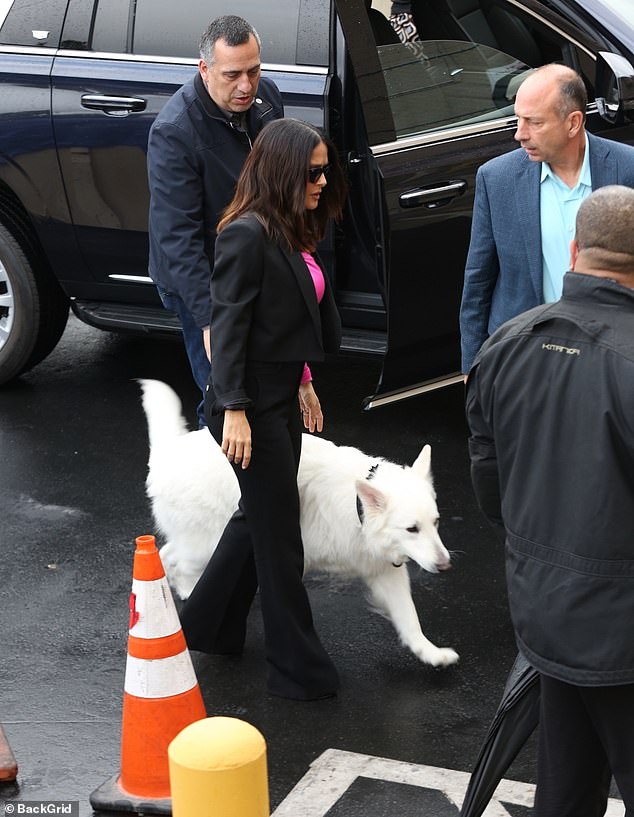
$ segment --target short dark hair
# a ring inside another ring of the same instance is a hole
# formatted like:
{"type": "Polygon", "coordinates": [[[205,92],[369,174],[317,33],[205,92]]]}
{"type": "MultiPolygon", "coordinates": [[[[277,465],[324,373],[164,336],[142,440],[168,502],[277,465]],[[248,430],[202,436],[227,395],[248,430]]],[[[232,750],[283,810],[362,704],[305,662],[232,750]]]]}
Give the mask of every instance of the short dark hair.
{"type": "Polygon", "coordinates": [[[589,195],[582,203],[577,213],[575,238],[579,251],[591,256],[594,263],[604,269],[618,271],[628,270],[634,272],[634,189],[620,185],[610,185],[598,189],[589,195]]]}
{"type": "Polygon", "coordinates": [[[201,38],[199,47],[201,59],[209,66],[213,64],[215,43],[222,38],[230,47],[242,45],[248,42],[252,35],[261,49],[261,40],[255,28],[243,18],[233,15],[223,15],[213,20],[204,32],[201,38]]]}
{"type": "Polygon", "coordinates": [[[272,121],[264,127],[256,139],[238,180],[234,198],[224,212],[218,226],[218,231],[245,213],[252,212],[259,218],[270,238],[290,250],[314,250],[319,241],[324,238],[329,220],[341,218],[346,196],[346,184],[335,146],[316,126],[296,119],[287,118],[272,121]],[[326,145],[330,171],[316,210],[306,210],[306,194],[311,155],[317,146],[322,142],[326,145]]]}

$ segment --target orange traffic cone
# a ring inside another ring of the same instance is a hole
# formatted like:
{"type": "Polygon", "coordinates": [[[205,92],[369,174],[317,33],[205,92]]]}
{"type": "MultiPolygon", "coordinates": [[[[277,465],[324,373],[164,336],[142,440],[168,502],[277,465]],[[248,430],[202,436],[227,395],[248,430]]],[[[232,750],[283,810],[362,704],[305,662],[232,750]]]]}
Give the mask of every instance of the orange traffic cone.
{"type": "Polygon", "coordinates": [[[0,726],[0,783],[2,784],[11,782],[16,780],[18,769],[16,761],[1,724],[0,726]]]}
{"type": "Polygon", "coordinates": [[[171,814],[171,808],[167,746],[188,724],[206,717],[203,701],[154,537],[147,535],[136,538],[132,591],[130,599],[130,621],[122,722],[121,772],[92,793],[89,799],[94,809],[154,814],[171,814]]]}

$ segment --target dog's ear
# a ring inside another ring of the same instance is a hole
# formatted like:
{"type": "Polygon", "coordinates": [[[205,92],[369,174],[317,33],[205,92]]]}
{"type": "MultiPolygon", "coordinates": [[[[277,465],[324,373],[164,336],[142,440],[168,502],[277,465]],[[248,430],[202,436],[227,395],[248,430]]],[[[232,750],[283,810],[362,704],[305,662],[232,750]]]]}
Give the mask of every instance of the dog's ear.
{"type": "Polygon", "coordinates": [[[356,480],[355,485],[357,493],[363,504],[365,512],[369,515],[382,512],[386,509],[387,500],[384,494],[370,482],[366,480],[356,480]]]}
{"type": "Polygon", "coordinates": [[[416,472],[419,476],[432,480],[431,467],[431,445],[426,444],[412,466],[412,470],[416,472]]]}

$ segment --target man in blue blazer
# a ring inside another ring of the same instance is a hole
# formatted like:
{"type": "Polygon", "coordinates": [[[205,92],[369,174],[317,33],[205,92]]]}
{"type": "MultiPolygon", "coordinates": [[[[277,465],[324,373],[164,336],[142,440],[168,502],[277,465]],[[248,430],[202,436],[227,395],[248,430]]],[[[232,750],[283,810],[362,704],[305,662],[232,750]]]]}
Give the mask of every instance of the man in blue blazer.
{"type": "Polygon", "coordinates": [[[560,299],[563,276],[568,267],[570,241],[573,237],[576,214],[581,202],[594,189],[615,183],[634,188],[634,148],[592,135],[585,130],[586,91],[581,76],[566,66],[551,64],[536,70],[521,85],[516,96],[515,109],[518,121],[515,137],[522,147],[483,164],[477,172],[471,239],[467,260],[460,316],[463,373],[467,375],[481,346],[488,336],[505,321],[534,306],[560,299]]]}

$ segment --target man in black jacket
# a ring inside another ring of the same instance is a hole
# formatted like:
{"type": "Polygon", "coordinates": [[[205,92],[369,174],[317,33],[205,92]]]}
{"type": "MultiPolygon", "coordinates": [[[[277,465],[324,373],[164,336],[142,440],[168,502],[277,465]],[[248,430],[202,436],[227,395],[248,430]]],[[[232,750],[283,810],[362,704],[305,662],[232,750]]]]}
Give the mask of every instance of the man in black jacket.
{"type": "MultiPolygon", "coordinates": [[[[274,83],[260,76],[260,40],[254,28],[242,18],[230,15],[213,20],[201,38],[199,72],[176,92],[159,113],[150,131],[148,146],[148,173],[151,198],[149,217],[149,273],[156,284],[165,307],[177,313],[181,322],[185,345],[195,380],[203,394],[210,370],[209,325],[211,307],[209,290],[217,223],[222,212],[233,197],[236,182],[255,137],[266,123],[283,116],[282,98],[274,83]]],[[[199,425],[205,424],[202,402],[198,409],[199,425]]]]}
{"type": "Polygon", "coordinates": [[[631,817],[634,809],[634,190],[610,185],[592,193],[577,211],[576,238],[571,245],[571,272],[565,275],[562,300],[524,313],[501,326],[482,347],[467,382],[467,415],[471,432],[469,443],[474,488],[481,508],[506,536],[506,567],[510,609],[519,649],[540,674],[542,702],[535,814],[539,817],[599,817],[604,814],[612,774],[631,817]]]}

